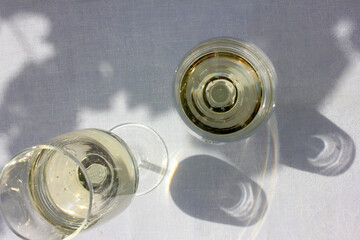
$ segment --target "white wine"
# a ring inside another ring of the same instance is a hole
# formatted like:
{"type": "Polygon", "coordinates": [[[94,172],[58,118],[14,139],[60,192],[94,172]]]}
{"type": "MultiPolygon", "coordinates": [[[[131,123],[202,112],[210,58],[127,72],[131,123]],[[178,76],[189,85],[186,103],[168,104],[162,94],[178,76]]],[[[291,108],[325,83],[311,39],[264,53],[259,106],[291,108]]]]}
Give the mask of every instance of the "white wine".
{"type": "Polygon", "coordinates": [[[275,73],[271,63],[262,52],[254,46],[236,40],[226,39],[217,39],[200,45],[187,55],[181,64],[177,72],[175,80],[176,81],[175,92],[180,113],[185,121],[191,128],[202,136],[207,138],[211,137],[217,140],[223,140],[230,139],[245,135],[258,126],[266,117],[273,107],[274,89],[274,83],[275,73]]]}
{"type": "Polygon", "coordinates": [[[31,167],[29,177],[28,186],[33,203],[37,208],[41,215],[49,222],[59,228],[70,233],[79,227],[87,216],[89,210],[90,198],[89,185],[86,180],[84,172],[80,169],[79,164],[81,164],[92,185],[92,193],[91,214],[88,226],[93,224],[101,217],[106,214],[115,214],[124,209],[128,206],[137,189],[138,181],[138,169],[134,158],[124,142],[114,134],[106,131],[95,129],[86,129],[68,133],[57,137],[45,143],[47,146],[48,144],[64,151],[46,150],[40,150],[35,153],[33,157],[36,158],[31,167]],[[63,153],[68,153],[76,158],[78,164],[68,155],[63,153]]]}
{"type": "Polygon", "coordinates": [[[181,83],[180,92],[182,106],[188,118],[196,125],[202,129],[211,133],[224,134],[235,132],[245,127],[252,121],[260,107],[262,96],[262,84],[256,72],[249,63],[242,58],[236,55],[224,52],[217,52],[208,54],[194,62],[187,71],[181,83]]]}
{"type": "Polygon", "coordinates": [[[61,135],[41,144],[23,150],[13,157],[4,167],[0,175],[0,210],[7,224],[16,235],[24,239],[44,239],[48,240],[71,239],[85,229],[90,227],[94,224],[108,220],[115,216],[128,206],[134,195],[144,194],[152,190],[161,182],[167,169],[168,157],[167,149],[161,137],[150,128],[140,124],[121,124],[108,131],[93,129],[80,130],[61,135]],[[144,184],[139,185],[140,181],[144,184]]]}

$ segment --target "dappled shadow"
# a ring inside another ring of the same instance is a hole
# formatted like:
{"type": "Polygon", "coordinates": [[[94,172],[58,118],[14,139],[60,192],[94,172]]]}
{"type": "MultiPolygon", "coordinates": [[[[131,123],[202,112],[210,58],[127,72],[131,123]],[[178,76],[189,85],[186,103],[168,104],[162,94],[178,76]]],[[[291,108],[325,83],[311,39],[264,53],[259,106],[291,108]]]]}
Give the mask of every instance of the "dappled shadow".
{"type": "MultiPolygon", "coordinates": [[[[237,1],[227,1],[216,3],[210,8],[203,8],[207,1],[196,1],[166,2],[156,1],[139,3],[108,0],[110,1],[74,1],[63,3],[44,4],[40,1],[21,3],[17,1],[9,1],[0,8],[1,19],[8,19],[19,13],[31,13],[48,19],[50,27],[45,40],[54,47],[54,56],[43,62],[30,63],[14,78],[6,89],[4,100],[0,106],[0,131],[11,136],[9,144],[12,154],[25,147],[72,129],[76,128],[78,111],[85,108],[98,109],[107,109],[113,95],[121,91],[126,92],[127,107],[146,106],[154,116],[171,109],[174,71],[182,56],[198,43],[210,38],[221,36],[237,37],[255,43],[266,52],[274,63],[279,76],[278,103],[287,105],[316,106],[333,87],[339,75],[347,62],[342,53],[338,48],[331,29],[340,18],[359,19],[356,10],[350,7],[353,1],[331,1],[336,8],[329,3],[323,9],[324,1],[314,1],[309,4],[298,2],[294,5],[265,3],[261,0],[241,3],[237,1]],[[314,21],[312,16],[318,16],[319,8],[324,13],[314,21]]],[[[17,39],[28,53],[32,54],[34,45],[27,42],[28,37],[17,34],[17,39]]],[[[30,30],[35,26],[29,25],[30,30]]]]}

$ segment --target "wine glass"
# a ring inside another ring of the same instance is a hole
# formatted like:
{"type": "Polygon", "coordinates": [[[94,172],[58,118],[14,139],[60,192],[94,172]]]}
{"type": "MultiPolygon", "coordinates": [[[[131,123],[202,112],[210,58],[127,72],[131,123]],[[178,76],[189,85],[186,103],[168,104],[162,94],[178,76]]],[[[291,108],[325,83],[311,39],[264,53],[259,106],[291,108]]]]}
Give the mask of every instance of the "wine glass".
{"type": "Polygon", "coordinates": [[[70,132],[56,137],[42,144],[26,149],[19,153],[4,167],[0,176],[0,209],[8,225],[17,236],[26,239],[71,239],[80,232],[96,223],[110,218],[128,207],[134,195],[144,194],[154,189],[162,180],[166,172],[168,161],[168,154],[167,149],[161,137],[153,130],[143,125],[137,124],[124,124],[115,127],[109,131],[97,129],[86,129],[70,132]]]}
{"type": "Polygon", "coordinates": [[[181,62],[176,71],[174,92],[178,113],[194,135],[208,142],[224,142],[244,138],[248,136],[263,123],[268,119],[275,105],[275,98],[276,72],[269,58],[257,47],[253,44],[230,38],[216,38],[200,44],[188,53],[181,62]]]}

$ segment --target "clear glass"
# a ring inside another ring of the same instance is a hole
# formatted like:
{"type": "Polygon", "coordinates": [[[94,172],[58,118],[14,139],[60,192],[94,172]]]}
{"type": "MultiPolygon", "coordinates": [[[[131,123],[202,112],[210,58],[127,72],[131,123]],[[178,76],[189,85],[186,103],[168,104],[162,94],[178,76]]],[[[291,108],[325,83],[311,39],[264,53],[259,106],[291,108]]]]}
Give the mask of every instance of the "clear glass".
{"type": "Polygon", "coordinates": [[[140,194],[145,193],[155,188],[161,181],[166,171],[168,159],[166,147],[160,137],[150,128],[137,124],[126,124],[114,128],[114,132],[97,129],[87,129],[75,131],[58,136],[42,144],[25,150],[16,155],[4,168],[0,177],[0,208],[6,222],[16,235],[25,239],[70,239],[83,230],[98,222],[108,219],[122,211],[129,205],[133,197],[139,189],[139,180],[149,179],[150,182],[142,186],[140,194]],[[155,174],[145,176],[138,170],[145,167],[156,169],[155,174]],[[132,143],[140,138],[141,133],[144,137],[137,146],[132,143]],[[122,136],[116,134],[124,134],[125,141],[122,136]],[[153,145],[154,149],[147,149],[153,145]],[[130,141],[130,147],[126,141],[130,141]],[[129,132],[135,133],[131,136],[129,132]],[[142,163],[146,160],[147,164],[142,163]]]}
{"type": "Polygon", "coordinates": [[[141,124],[131,123],[133,124],[125,124],[119,125],[111,129],[110,131],[123,139],[131,150],[136,160],[139,171],[139,184],[135,195],[142,195],[151,191],[160,184],[167,170],[168,164],[168,152],[165,144],[160,135],[150,128],[141,124]]]}
{"type": "Polygon", "coordinates": [[[187,54],[180,64],[176,71],[175,82],[175,98],[178,112],[187,125],[195,135],[206,141],[217,142],[231,141],[249,136],[258,127],[269,118],[275,103],[276,72],[269,58],[258,48],[253,44],[230,38],[218,38],[202,43],[187,54]]]}

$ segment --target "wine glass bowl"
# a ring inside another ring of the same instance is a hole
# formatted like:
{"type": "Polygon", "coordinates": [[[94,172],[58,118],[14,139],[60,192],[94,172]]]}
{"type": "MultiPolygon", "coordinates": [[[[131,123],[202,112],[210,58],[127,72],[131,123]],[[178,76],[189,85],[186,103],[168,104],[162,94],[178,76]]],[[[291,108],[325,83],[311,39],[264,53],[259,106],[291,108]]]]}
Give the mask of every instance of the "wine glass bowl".
{"type": "Polygon", "coordinates": [[[270,60],[262,51],[253,44],[230,38],[218,38],[200,44],[186,55],[176,70],[175,83],[175,94],[176,106],[180,116],[196,136],[208,141],[218,142],[231,141],[248,136],[268,118],[274,106],[276,73],[270,60]]]}
{"type": "Polygon", "coordinates": [[[147,184],[142,184],[141,193],[149,192],[157,186],[163,178],[166,170],[168,158],[166,147],[159,135],[149,128],[139,124],[124,124],[113,129],[116,133],[99,129],[86,129],[70,132],[56,137],[42,144],[24,150],[18,154],[4,167],[0,176],[0,209],[9,227],[20,237],[26,239],[70,239],[85,229],[100,221],[103,222],[127,208],[138,190],[140,180],[149,180],[147,184]],[[148,167],[140,164],[145,160],[141,158],[146,158],[150,166],[156,166],[158,171],[154,174],[144,178],[139,169],[148,167]],[[141,134],[145,137],[135,146],[134,144],[141,134]],[[146,143],[153,148],[154,152],[147,148],[146,143]],[[162,155],[155,155],[154,151],[162,152],[162,155]],[[121,136],[125,137],[126,141],[121,136]]]}

